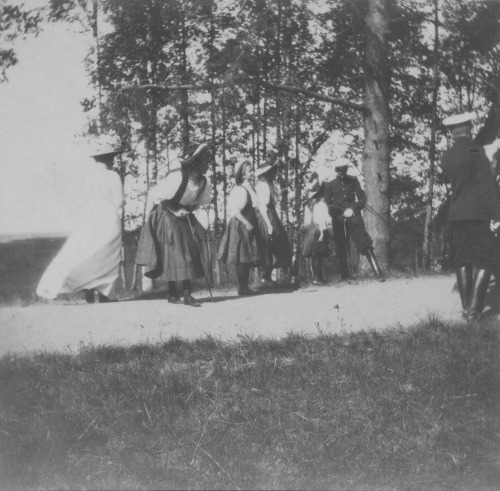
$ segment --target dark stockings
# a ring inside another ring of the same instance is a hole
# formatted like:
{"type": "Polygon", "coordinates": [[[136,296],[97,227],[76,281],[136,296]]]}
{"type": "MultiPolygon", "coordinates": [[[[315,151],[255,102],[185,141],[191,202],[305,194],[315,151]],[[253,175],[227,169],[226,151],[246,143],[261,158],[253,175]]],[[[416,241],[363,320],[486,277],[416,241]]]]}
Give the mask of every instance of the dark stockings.
{"type": "Polygon", "coordinates": [[[241,295],[250,292],[249,285],[248,287],[250,268],[250,264],[246,263],[236,263],[236,269],[239,288],[238,293],[241,295]]]}

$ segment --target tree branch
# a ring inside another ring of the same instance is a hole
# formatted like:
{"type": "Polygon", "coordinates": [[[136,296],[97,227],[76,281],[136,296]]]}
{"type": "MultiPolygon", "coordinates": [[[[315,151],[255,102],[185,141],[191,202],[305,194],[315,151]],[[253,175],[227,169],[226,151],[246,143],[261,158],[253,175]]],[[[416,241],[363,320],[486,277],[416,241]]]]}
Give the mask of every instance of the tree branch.
{"type": "Polygon", "coordinates": [[[175,85],[167,86],[169,85],[151,84],[146,84],[142,85],[134,84],[130,84],[132,85],[127,85],[121,88],[121,90],[146,89],[171,90],[187,90],[200,91],[209,90],[220,86],[216,84],[208,85],[175,85]]]}
{"type": "Polygon", "coordinates": [[[277,85],[265,82],[261,82],[261,85],[266,88],[273,90],[306,95],[311,98],[322,101],[348,108],[358,111],[363,112],[367,112],[367,107],[363,104],[355,103],[332,97],[306,89],[303,89],[299,87],[283,85],[277,85]]]}
{"type": "MultiPolygon", "coordinates": [[[[281,91],[305,95],[310,98],[337,105],[361,112],[367,112],[368,108],[363,104],[351,102],[318,93],[311,90],[293,86],[271,84],[267,82],[261,82],[262,86],[271,90],[281,91]]],[[[203,91],[221,87],[221,84],[197,85],[173,85],[147,84],[142,85],[134,84],[124,86],[121,90],[145,89],[170,90],[184,90],[203,91]]]]}

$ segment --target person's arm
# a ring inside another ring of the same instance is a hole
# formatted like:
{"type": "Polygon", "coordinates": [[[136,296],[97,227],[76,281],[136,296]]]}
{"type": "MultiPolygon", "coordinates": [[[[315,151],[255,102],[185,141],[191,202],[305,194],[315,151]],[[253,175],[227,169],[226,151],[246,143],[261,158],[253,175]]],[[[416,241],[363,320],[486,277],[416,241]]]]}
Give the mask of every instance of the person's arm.
{"type": "Polygon", "coordinates": [[[235,186],[231,192],[229,199],[228,206],[232,211],[232,216],[242,223],[249,231],[254,229],[253,228],[252,224],[243,216],[241,212],[246,205],[247,201],[247,193],[246,189],[241,186],[235,186]]]}
{"type": "Polygon", "coordinates": [[[491,220],[496,222],[500,222],[500,210],[497,186],[496,185],[489,161],[483,149],[481,149],[476,157],[475,162],[476,177],[478,184],[480,197],[483,205],[486,209],[491,220]]]}
{"type": "Polygon", "coordinates": [[[268,209],[267,207],[270,201],[271,197],[271,192],[270,188],[268,184],[264,182],[260,182],[256,184],[255,190],[258,200],[258,208],[263,218],[266,225],[268,234],[271,235],[273,232],[273,228],[268,215],[268,209]]]}
{"type": "Polygon", "coordinates": [[[353,207],[353,212],[355,213],[359,213],[366,205],[367,199],[366,194],[363,189],[362,189],[358,179],[354,177],[355,181],[354,186],[355,184],[355,193],[357,200],[353,207]]]}
{"type": "Polygon", "coordinates": [[[124,195],[122,183],[120,178],[117,173],[113,172],[111,176],[112,177],[111,184],[111,198],[112,202],[116,209],[118,214],[121,216],[122,209],[124,205],[124,195]]]}
{"type": "Polygon", "coordinates": [[[199,208],[205,206],[209,205],[211,201],[211,184],[208,178],[204,177],[204,182],[205,180],[204,186],[199,195],[196,199],[190,206],[186,207],[190,212],[194,211],[199,208]]]}

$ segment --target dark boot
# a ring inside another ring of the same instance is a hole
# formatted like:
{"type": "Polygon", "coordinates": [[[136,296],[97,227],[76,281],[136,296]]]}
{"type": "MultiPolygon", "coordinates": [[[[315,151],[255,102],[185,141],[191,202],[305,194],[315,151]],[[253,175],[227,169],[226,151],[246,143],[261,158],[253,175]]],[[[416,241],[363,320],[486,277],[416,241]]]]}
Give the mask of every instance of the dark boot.
{"type": "Polygon", "coordinates": [[[85,295],[85,299],[87,303],[94,303],[95,297],[94,292],[96,291],[92,289],[87,289],[85,290],[84,291],[85,295]]]}
{"type": "Polygon", "coordinates": [[[177,293],[176,286],[176,282],[174,281],[168,281],[168,290],[167,299],[169,303],[178,304],[183,303],[179,297],[177,293]]]}
{"type": "Polygon", "coordinates": [[[183,301],[184,305],[186,305],[194,307],[200,307],[201,305],[191,294],[191,284],[190,280],[183,280],[183,292],[184,296],[183,301]]]}
{"type": "Polygon", "coordinates": [[[241,296],[253,295],[256,293],[248,287],[248,283],[249,281],[250,265],[246,263],[240,263],[236,265],[238,282],[239,287],[238,290],[238,294],[241,296]]]}
{"type": "Polygon", "coordinates": [[[108,303],[113,301],[108,297],[107,296],[102,294],[103,293],[98,292],[98,303],[108,303]]]}
{"type": "Polygon", "coordinates": [[[473,275],[472,266],[469,265],[461,267],[456,270],[457,284],[461,300],[462,307],[463,311],[462,313],[463,317],[466,317],[468,312],[471,297],[473,282],[473,275]]]}
{"type": "Polygon", "coordinates": [[[491,276],[491,272],[484,269],[478,269],[475,273],[467,315],[467,320],[470,321],[478,320],[484,308],[486,296],[491,276]]]}
{"type": "Polygon", "coordinates": [[[312,260],[313,278],[313,284],[316,285],[325,285],[326,283],[323,278],[322,269],[322,260],[321,256],[313,256],[312,260]]]}
{"type": "Polygon", "coordinates": [[[380,282],[385,282],[385,277],[379,265],[375,255],[374,252],[373,248],[369,248],[366,252],[365,254],[368,261],[373,272],[380,282]]]}

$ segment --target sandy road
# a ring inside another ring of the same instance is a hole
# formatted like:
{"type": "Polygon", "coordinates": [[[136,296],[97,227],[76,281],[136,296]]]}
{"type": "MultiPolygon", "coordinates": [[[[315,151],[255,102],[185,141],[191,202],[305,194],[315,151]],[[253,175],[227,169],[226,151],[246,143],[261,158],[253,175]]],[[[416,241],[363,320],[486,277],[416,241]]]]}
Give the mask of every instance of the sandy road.
{"type": "Polygon", "coordinates": [[[280,338],[291,331],[314,335],[320,332],[336,333],[370,329],[381,329],[392,326],[409,326],[433,314],[445,319],[459,319],[460,307],[458,294],[452,291],[454,279],[451,275],[408,279],[393,279],[383,283],[368,281],[355,285],[336,285],[306,288],[293,292],[273,294],[264,294],[253,297],[238,297],[234,292],[215,292],[215,302],[211,302],[206,292],[198,292],[197,297],[203,299],[202,307],[194,308],[170,304],[165,300],[132,300],[106,304],[36,304],[24,307],[0,307],[0,355],[38,350],[76,351],[81,344],[115,344],[126,345],[166,340],[173,336],[193,339],[210,335],[223,340],[236,340],[242,335],[280,338]]]}

